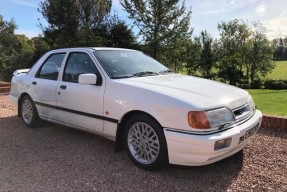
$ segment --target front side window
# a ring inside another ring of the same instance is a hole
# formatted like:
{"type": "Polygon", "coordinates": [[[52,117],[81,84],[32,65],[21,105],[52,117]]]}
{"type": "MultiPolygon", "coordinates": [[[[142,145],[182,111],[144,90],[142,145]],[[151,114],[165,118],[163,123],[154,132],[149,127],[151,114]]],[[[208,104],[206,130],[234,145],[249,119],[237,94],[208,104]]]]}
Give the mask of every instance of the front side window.
{"type": "Polygon", "coordinates": [[[60,53],[58,54],[54,54],[49,57],[44,63],[40,69],[40,70],[37,75],[38,78],[53,80],[57,80],[60,69],[65,56],[65,53],[60,53]]]}
{"type": "Polygon", "coordinates": [[[80,74],[88,74],[86,73],[98,75],[98,72],[96,67],[94,63],[91,59],[86,53],[76,52],[70,54],[65,68],[63,77],[63,81],[70,82],[78,83],[78,78],[80,74]]]}

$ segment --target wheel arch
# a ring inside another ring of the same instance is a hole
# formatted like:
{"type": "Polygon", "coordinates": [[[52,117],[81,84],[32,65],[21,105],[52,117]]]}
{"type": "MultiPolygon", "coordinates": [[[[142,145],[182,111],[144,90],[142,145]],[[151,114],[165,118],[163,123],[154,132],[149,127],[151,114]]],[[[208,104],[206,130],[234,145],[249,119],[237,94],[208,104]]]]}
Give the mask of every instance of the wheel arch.
{"type": "Polygon", "coordinates": [[[137,110],[132,110],[134,111],[130,111],[123,116],[119,122],[117,128],[116,137],[115,148],[115,152],[119,152],[124,150],[124,145],[123,140],[125,125],[130,118],[136,115],[143,115],[147,116],[151,118],[162,128],[162,126],[159,122],[158,120],[148,113],[143,111],[137,110]]]}

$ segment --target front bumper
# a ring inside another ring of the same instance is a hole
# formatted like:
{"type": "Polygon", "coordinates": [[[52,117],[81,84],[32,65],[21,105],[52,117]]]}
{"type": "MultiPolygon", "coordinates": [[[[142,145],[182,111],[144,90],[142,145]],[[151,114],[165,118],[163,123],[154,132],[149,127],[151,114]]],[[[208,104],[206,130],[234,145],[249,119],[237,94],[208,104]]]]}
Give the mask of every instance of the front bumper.
{"type": "Polygon", "coordinates": [[[196,166],[205,165],[215,162],[230,156],[236,153],[242,149],[247,143],[250,137],[244,139],[246,131],[258,126],[260,127],[262,119],[262,114],[260,111],[256,110],[253,116],[247,121],[242,124],[224,131],[217,133],[205,135],[197,135],[192,133],[182,132],[168,128],[164,128],[164,133],[166,138],[168,151],[169,163],[173,164],[184,165],[196,166]],[[219,150],[214,150],[214,146],[216,141],[222,140],[227,138],[231,138],[231,142],[230,146],[219,150]]]}

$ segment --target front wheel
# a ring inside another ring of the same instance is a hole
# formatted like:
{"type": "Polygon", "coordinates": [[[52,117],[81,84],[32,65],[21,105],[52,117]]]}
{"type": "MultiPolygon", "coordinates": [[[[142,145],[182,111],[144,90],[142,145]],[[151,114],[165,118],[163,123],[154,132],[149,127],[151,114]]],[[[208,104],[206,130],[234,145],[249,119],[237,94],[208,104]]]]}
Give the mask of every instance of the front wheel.
{"type": "Polygon", "coordinates": [[[125,128],[125,132],[124,137],[126,150],[130,158],[131,158],[135,165],[148,170],[152,170],[160,168],[166,165],[168,161],[166,142],[161,126],[157,122],[151,118],[147,116],[141,115],[137,115],[139,116],[135,116],[128,121],[125,128]]]}
{"type": "Polygon", "coordinates": [[[26,126],[31,127],[32,127],[36,126],[39,120],[38,113],[35,105],[31,98],[28,96],[24,96],[22,100],[21,101],[21,115],[22,119],[26,126]]]}

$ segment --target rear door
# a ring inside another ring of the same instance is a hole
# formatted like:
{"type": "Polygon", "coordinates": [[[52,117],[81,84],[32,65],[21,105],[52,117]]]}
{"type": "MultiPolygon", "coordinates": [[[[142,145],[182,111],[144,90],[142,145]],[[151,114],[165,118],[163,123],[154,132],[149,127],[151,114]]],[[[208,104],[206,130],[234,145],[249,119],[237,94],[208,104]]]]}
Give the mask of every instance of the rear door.
{"type": "Polygon", "coordinates": [[[62,77],[57,87],[57,103],[59,120],[69,124],[94,130],[103,131],[103,100],[105,88],[104,84],[105,82],[101,80],[101,75],[98,70],[96,66],[88,52],[83,51],[79,52],[73,52],[69,53],[62,77]],[[80,74],[85,74],[90,73],[96,74],[99,78],[98,85],[83,85],[78,83],[78,78],[80,74]]]}
{"type": "Polygon", "coordinates": [[[66,54],[65,52],[63,52],[59,53],[51,54],[44,62],[37,72],[33,81],[32,82],[33,89],[34,93],[32,93],[34,102],[36,105],[39,115],[48,118],[52,119],[56,119],[58,118],[56,106],[57,95],[56,95],[58,80],[59,72],[66,54]]]}

